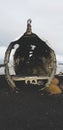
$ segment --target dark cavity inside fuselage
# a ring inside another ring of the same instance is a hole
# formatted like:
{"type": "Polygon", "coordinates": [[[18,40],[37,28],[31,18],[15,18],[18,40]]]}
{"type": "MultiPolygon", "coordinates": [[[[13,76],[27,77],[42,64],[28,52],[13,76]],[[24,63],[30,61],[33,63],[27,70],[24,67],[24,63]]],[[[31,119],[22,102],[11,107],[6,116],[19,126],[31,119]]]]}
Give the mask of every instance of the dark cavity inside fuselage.
{"type": "Polygon", "coordinates": [[[14,67],[16,74],[18,74],[24,76],[46,76],[50,75],[51,71],[51,70],[47,68],[51,65],[51,54],[50,56],[51,52],[51,48],[43,41],[36,35],[32,33],[33,34],[29,35],[24,34],[16,43],[17,44],[18,42],[19,46],[14,55],[14,67]]]}

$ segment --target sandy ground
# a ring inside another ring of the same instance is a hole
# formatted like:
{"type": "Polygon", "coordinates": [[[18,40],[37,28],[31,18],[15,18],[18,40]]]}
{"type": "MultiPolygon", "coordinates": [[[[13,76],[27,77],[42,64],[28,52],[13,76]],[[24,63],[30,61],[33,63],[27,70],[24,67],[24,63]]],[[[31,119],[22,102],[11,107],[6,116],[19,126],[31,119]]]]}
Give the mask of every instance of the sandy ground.
{"type": "MultiPolygon", "coordinates": [[[[5,76],[0,76],[0,130],[63,130],[63,93],[59,95],[52,95],[52,96],[44,92],[45,91],[40,92],[38,88],[30,87],[22,87],[19,93],[13,94],[11,95],[9,91],[9,87],[4,77],[5,76]]],[[[63,77],[62,76],[59,80],[61,85],[62,81],[63,83],[63,77]]]]}

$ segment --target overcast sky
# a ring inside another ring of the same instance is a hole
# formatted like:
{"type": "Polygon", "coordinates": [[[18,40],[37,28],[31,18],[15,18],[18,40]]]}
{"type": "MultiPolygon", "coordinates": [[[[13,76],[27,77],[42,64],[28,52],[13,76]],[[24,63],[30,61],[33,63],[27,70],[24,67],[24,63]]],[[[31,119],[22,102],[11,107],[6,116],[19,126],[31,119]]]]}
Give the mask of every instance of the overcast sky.
{"type": "Polygon", "coordinates": [[[0,46],[7,46],[9,45],[11,41],[15,40],[17,37],[22,36],[22,35],[26,30],[26,25],[27,19],[31,18],[32,20],[32,31],[37,34],[40,38],[45,38],[49,42],[48,44],[55,50],[56,54],[63,56],[63,0],[0,0],[0,46]]]}

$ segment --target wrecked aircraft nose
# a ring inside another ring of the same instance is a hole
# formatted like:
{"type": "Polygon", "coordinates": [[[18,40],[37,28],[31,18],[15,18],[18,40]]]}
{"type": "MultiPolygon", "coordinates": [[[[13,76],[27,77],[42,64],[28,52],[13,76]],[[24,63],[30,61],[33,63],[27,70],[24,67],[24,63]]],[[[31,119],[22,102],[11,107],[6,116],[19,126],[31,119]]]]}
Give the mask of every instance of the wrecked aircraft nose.
{"type": "Polygon", "coordinates": [[[31,21],[29,19],[27,23],[27,27],[26,31],[23,36],[21,36],[18,40],[11,43],[8,48],[6,52],[5,59],[5,63],[6,65],[5,70],[6,76],[8,80],[9,81],[11,82],[11,86],[14,86],[14,81],[24,80],[26,82],[24,83],[30,82],[31,84],[35,84],[40,85],[44,83],[45,79],[47,83],[47,87],[49,85],[53,78],[55,74],[56,70],[56,57],[54,51],[48,46],[46,42],[40,39],[36,34],[32,33],[31,25],[31,21]],[[8,65],[9,59],[11,52],[15,45],[17,45],[18,43],[19,47],[16,50],[14,54],[14,58],[13,59],[15,75],[13,78],[10,78],[9,68],[8,65]]]}

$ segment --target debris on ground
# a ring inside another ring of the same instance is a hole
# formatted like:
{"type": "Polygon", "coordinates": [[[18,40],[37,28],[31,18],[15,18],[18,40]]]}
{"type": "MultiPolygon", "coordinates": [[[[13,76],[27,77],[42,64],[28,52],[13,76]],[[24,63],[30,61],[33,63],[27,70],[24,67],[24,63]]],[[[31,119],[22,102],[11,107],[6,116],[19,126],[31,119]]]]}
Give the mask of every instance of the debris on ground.
{"type": "Polygon", "coordinates": [[[62,91],[58,85],[59,81],[57,78],[54,78],[51,83],[48,87],[45,87],[45,91],[46,91],[51,94],[61,94],[62,92],[62,91]]]}

